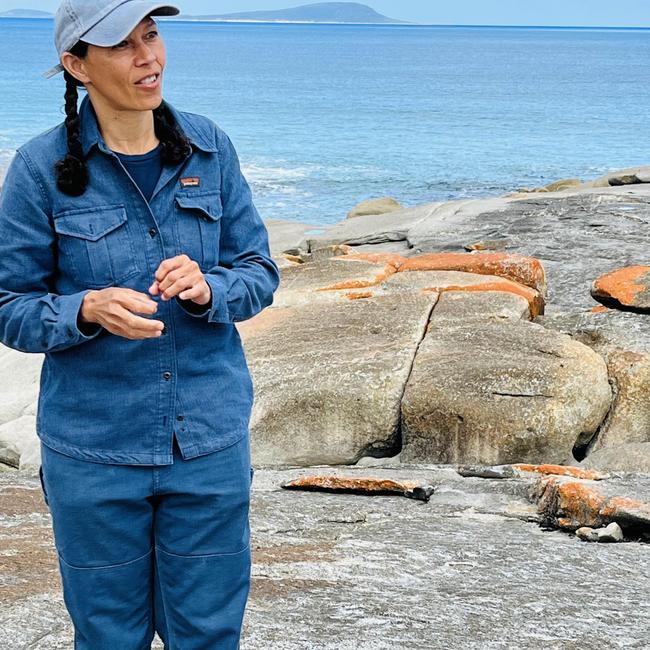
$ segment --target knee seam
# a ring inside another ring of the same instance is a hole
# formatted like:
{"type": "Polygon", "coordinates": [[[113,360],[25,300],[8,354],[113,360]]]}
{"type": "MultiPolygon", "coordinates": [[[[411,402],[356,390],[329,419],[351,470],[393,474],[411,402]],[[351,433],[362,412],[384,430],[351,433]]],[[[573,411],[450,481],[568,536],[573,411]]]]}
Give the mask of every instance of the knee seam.
{"type": "Polygon", "coordinates": [[[165,550],[158,546],[155,547],[156,551],[161,551],[162,553],[176,557],[189,558],[205,558],[210,557],[229,556],[241,554],[250,549],[250,542],[245,547],[237,551],[233,552],[218,553],[206,554],[198,554],[184,555],[170,552],[165,550]]]}
{"type": "Polygon", "coordinates": [[[57,550],[57,554],[62,563],[69,567],[73,569],[80,570],[87,570],[108,569],[125,566],[129,564],[137,562],[149,556],[153,552],[153,548],[146,553],[134,559],[124,562],[113,564],[108,565],[90,566],[76,566],[71,564],[64,559],[61,554],[57,550]]]}

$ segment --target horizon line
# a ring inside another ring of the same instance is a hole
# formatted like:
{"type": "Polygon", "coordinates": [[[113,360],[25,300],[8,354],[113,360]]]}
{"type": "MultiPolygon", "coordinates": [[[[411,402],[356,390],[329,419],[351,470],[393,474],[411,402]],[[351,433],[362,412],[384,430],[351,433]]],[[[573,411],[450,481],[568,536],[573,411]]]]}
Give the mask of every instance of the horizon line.
{"type": "MultiPolygon", "coordinates": [[[[413,27],[472,28],[523,29],[555,29],[600,30],[650,30],[650,25],[639,26],[623,25],[563,25],[541,24],[495,24],[473,23],[435,23],[403,21],[380,23],[376,22],[322,21],[232,19],[218,18],[201,18],[190,15],[185,17],[157,16],[156,18],[165,22],[213,22],[257,24],[289,24],[312,25],[360,25],[384,27],[413,27]]],[[[54,14],[43,16],[15,16],[1,15],[6,12],[0,12],[0,19],[33,20],[54,20],[54,14]]],[[[8,12],[13,10],[4,10],[8,12]]]]}

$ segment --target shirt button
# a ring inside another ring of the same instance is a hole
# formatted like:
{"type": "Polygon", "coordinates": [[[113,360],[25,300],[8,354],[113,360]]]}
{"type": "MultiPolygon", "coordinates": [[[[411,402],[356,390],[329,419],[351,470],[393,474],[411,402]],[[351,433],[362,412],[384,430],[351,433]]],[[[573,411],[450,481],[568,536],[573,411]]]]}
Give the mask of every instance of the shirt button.
{"type": "Polygon", "coordinates": [[[165,380],[169,380],[171,378],[172,374],[171,372],[167,371],[163,373],[163,377],[165,380]]]}
{"type": "Polygon", "coordinates": [[[149,231],[149,233],[152,238],[156,236],[158,233],[157,229],[155,228],[151,228],[149,231]]]}
{"type": "Polygon", "coordinates": [[[180,421],[184,420],[184,416],[182,415],[178,415],[176,419],[180,421]]]}

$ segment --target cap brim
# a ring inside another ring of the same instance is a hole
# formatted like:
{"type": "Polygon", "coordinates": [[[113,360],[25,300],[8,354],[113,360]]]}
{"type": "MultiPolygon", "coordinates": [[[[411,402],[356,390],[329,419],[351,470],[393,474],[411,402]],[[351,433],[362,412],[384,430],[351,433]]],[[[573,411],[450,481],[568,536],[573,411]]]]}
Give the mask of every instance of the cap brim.
{"type": "MultiPolygon", "coordinates": [[[[179,7],[173,4],[149,2],[138,0],[123,3],[112,11],[98,23],[79,38],[88,43],[99,46],[113,46],[125,39],[146,15],[178,15],[181,11],[179,7]]],[[[45,78],[50,78],[64,71],[63,64],[59,63],[41,74],[45,78]]]]}
{"type": "Polygon", "coordinates": [[[88,43],[99,46],[110,46],[115,45],[125,39],[146,15],[176,15],[180,13],[180,8],[172,4],[149,2],[134,0],[122,4],[108,14],[97,24],[80,36],[80,39],[88,43]]]}

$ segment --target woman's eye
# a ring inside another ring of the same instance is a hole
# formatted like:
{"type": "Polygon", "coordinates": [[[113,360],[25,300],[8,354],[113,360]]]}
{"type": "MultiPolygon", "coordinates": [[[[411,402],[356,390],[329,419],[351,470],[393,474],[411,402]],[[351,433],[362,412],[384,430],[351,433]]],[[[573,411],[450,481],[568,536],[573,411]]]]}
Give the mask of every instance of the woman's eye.
{"type": "MultiPolygon", "coordinates": [[[[129,45],[129,41],[125,40],[113,46],[112,45],[112,49],[123,49],[124,47],[129,45]]],[[[158,31],[154,30],[151,31],[147,33],[147,37],[150,41],[151,40],[155,39],[158,35],[158,31]]]]}

